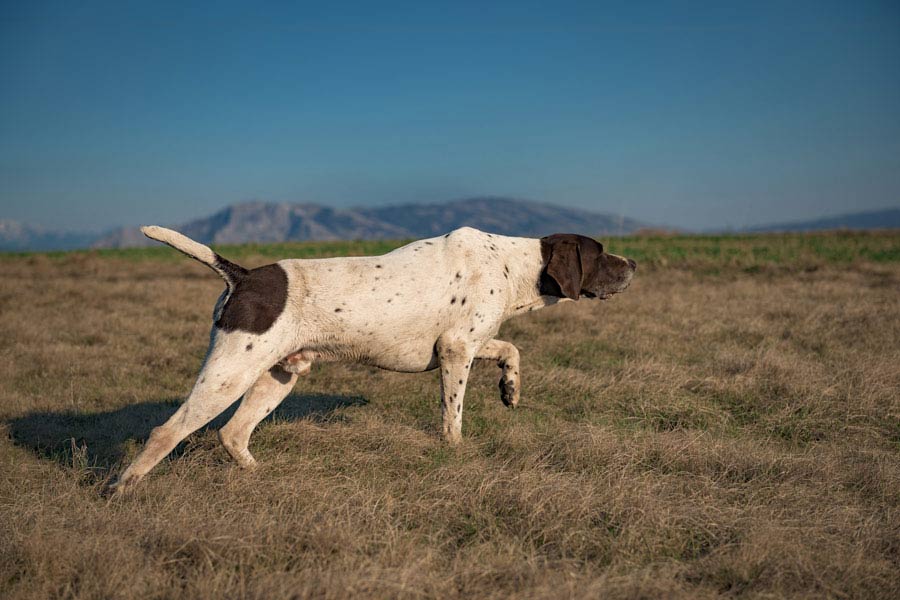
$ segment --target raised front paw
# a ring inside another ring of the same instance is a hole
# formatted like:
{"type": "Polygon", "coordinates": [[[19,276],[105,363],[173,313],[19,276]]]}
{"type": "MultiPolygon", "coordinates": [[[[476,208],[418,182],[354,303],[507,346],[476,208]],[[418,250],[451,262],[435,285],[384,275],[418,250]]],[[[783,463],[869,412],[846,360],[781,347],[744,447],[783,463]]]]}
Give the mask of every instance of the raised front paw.
{"type": "Polygon", "coordinates": [[[503,404],[508,407],[515,407],[519,401],[519,387],[516,380],[503,378],[499,381],[499,387],[503,404]]]}

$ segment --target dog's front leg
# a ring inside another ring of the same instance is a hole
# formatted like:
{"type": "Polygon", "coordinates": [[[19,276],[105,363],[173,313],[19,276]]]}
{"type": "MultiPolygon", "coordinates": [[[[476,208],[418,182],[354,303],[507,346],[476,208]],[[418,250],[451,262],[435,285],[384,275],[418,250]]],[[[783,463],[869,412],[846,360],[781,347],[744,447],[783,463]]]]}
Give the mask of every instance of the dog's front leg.
{"type": "Polygon", "coordinates": [[[461,339],[444,339],[443,335],[436,345],[441,370],[442,422],[442,433],[445,440],[453,445],[461,442],[462,410],[466,384],[475,354],[475,345],[461,339]]]}

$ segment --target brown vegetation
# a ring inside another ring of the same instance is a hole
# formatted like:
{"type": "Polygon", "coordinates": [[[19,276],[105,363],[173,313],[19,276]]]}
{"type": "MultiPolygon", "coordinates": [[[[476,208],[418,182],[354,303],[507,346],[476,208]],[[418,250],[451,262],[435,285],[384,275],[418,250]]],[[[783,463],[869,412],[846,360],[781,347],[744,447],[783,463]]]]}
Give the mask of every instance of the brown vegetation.
{"type": "Polygon", "coordinates": [[[900,592],[900,277],[896,236],[879,239],[889,260],[855,259],[759,268],[707,257],[697,269],[685,261],[641,269],[631,289],[610,301],[563,305],[511,320],[500,334],[521,349],[524,387],[520,409],[508,410],[500,403],[495,365],[477,364],[467,393],[462,447],[450,449],[439,440],[438,376],[389,373],[352,365],[317,365],[250,442],[261,468],[249,473],[234,466],[215,438],[217,423],[195,434],[145,480],[131,497],[109,501],[100,495],[103,483],[122,467],[190,389],[205,350],[212,307],[222,282],[195,262],[76,255],[4,257],[0,305],[0,468],[0,598],[47,598],[648,597],[774,597],[897,598],[900,592]]]}

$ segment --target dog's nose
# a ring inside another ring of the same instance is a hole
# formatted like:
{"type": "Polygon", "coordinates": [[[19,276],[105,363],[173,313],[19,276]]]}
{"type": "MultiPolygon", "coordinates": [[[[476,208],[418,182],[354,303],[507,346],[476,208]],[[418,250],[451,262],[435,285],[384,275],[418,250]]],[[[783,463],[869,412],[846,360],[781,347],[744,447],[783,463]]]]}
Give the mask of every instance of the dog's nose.
{"type": "Polygon", "coordinates": [[[632,259],[627,259],[627,261],[632,270],[635,271],[637,267],[637,263],[632,259]]]}

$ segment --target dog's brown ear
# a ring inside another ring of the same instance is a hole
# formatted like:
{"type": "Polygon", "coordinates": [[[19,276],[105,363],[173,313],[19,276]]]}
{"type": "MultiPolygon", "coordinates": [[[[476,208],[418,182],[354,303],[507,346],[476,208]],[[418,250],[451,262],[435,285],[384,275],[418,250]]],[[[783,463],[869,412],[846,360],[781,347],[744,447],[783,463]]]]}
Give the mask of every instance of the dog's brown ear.
{"type": "Polygon", "coordinates": [[[595,240],[585,236],[580,236],[578,241],[580,258],[582,271],[582,283],[592,281],[596,274],[597,267],[601,256],[603,253],[603,245],[595,240]]]}
{"type": "Polygon", "coordinates": [[[575,240],[554,236],[542,239],[549,254],[546,270],[546,274],[554,280],[564,296],[573,300],[579,300],[580,292],[582,286],[583,274],[579,247],[579,243],[575,240]]]}

